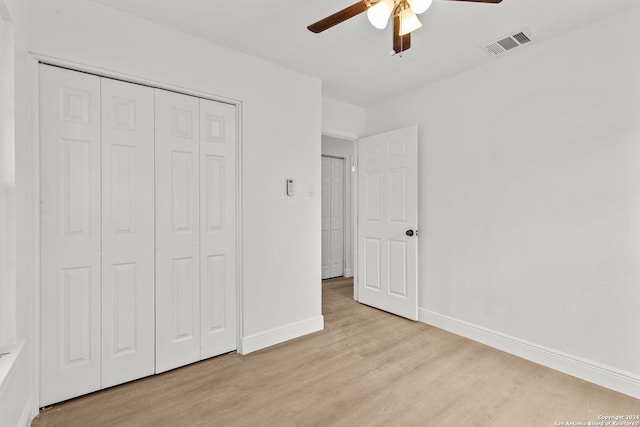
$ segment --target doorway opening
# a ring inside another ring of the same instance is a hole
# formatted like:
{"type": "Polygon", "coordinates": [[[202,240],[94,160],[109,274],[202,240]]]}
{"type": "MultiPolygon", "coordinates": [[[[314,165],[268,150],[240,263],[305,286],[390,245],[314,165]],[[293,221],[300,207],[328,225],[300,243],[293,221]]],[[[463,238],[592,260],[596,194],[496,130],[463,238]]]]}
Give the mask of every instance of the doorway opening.
{"type": "Polygon", "coordinates": [[[354,259],[353,208],[352,191],[354,167],[352,160],[354,146],[353,141],[322,135],[322,142],[322,279],[341,277],[354,277],[354,259]]]}
{"type": "Polygon", "coordinates": [[[323,172],[322,204],[323,208],[323,279],[354,277],[353,292],[355,301],[413,320],[418,319],[418,239],[418,126],[411,126],[351,141],[326,135],[322,137],[323,172]],[[331,226],[331,215],[338,213],[334,203],[332,212],[332,201],[340,198],[340,194],[332,196],[331,191],[343,179],[344,185],[344,265],[343,276],[339,276],[339,268],[332,272],[330,247],[332,231],[336,234],[339,229],[331,226]],[[344,160],[345,173],[333,181],[333,175],[342,168],[342,163],[334,163],[334,158],[344,160]]]}
{"type": "Polygon", "coordinates": [[[344,225],[345,219],[344,210],[344,188],[345,162],[343,158],[323,155],[322,160],[322,280],[344,276],[344,225]]]}

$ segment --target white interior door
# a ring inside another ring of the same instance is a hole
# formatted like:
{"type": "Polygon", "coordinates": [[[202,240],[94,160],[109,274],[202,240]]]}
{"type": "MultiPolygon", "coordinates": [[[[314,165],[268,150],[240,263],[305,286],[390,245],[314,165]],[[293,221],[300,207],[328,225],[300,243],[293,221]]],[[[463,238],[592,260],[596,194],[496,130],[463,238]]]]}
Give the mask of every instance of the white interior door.
{"type": "Polygon", "coordinates": [[[344,159],[322,156],[322,279],[344,276],[344,168],[344,159]]]}
{"type": "Polygon", "coordinates": [[[418,171],[417,167],[418,147],[417,128],[415,126],[361,139],[358,145],[359,170],[358,215],[358,297],[360,302],[417,321],[417,258],[418,254],[417,223],[418,171]]]}
{"type": "Polygon", "coordinates": [[[199,187],[200,152],[199,99],[194,97],[156,89],[155,121],[156,125],[156,338],[156,372],[161,372],[200,360],[200,234],[199,187]]]}
{"type": "Polygon", "coordinates": [[[101,289],[100,136],[100,77],[42,65],[40,69],[41,217],[41,346],[40,405],[46,405],[97,390],[101,387],[101,289]]]}
{"type": "Polygon", "coordinates": [[[102,387],[105,388],[155,373],[155,331],[154,202],[154,92],[152,88],[109,79],[101,79],[102,91],[101,101],[102,105],[102,387]]]}
{"type": "Polygon", "coordinates": [[[321,169],[322,173],[321,204],[322,216],[321,214],[322,234],[322,253],[321,257],[322,267],[321,266],[322,279],[326,279],[331,277],[331,218],[330,212],[331,190],[331,158],[323,156],[321,169]]]}
{"type": "Polygon", "coordinates": [[[200,208],[201,228],[200,232],[201,248],[200,256],[201,300],[201,359],[235,350],[237,346],[236,309],[236,161],[236,111],[234,106],[208,100],[200,99],[200,208]]]}
{"type": "Polygon", "coordinates": [[[330,261],[330,273],[331,277],[338,277],[343,276],[344,272],[344,159],[331,158],[331,176],[330,209],[331,250],[330,261]]]}

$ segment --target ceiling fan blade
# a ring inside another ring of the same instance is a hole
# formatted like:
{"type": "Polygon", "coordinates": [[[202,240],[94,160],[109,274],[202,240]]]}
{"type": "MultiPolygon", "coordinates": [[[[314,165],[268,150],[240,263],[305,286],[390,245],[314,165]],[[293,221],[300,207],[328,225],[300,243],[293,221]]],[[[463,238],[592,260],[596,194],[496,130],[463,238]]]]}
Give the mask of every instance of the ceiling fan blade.
{"type": "Polygon", "coordinates": [[[350,6],[323,19],[308,26],[308,30],[315,33],[319,33],[364,12],[368,9],[367,3],[363,0],[350,6]]]}
{"type": "Polygon", "coordinates": [[[393,49],[396,54],[400,53],[407,50],[411,47],[411,32],[403,36],[400,36],[400,17],[398,14],[394,14],[393,21],[393,49]]]}
{"type": "Polygon", "coordinates": [[[503,1],[501,0],[447,0],[450,1],[456,1],[475,2],[484,3],[497,4],[503,1]]]}

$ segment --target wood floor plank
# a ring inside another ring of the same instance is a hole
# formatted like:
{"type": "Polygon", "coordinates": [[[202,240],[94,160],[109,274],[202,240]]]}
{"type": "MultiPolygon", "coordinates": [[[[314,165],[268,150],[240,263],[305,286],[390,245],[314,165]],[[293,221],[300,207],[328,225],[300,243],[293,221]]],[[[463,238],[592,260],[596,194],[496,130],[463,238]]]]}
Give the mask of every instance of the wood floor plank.
{"type": "Polygon", "coordinates": [[[32,423],[32,427],[59,426],[303,426],[553,426],[555,421],[596,421],[599,414],[640,414],[640,400],[600,387],[421,323],[409,321],[354,302],[352,281],[348,279],[328,280],[323,285],[323,311],[326,330],[244,356],[233,353],[68,401],[44,410],[32,423]]]}

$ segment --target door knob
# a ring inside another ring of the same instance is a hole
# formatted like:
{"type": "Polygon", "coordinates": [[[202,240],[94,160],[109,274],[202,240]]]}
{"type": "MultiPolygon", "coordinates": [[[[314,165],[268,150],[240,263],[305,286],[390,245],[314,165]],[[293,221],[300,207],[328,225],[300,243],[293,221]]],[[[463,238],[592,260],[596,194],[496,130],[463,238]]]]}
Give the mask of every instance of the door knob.
{"type": "Polygon", "coordinates": [[[410,229],[408,230],[407,230],[405,234],[410,237],[414,236],[414,230],[410,229]]]}

